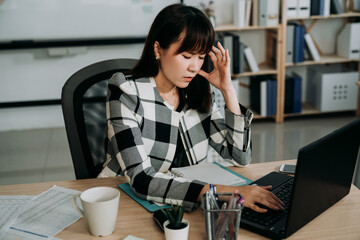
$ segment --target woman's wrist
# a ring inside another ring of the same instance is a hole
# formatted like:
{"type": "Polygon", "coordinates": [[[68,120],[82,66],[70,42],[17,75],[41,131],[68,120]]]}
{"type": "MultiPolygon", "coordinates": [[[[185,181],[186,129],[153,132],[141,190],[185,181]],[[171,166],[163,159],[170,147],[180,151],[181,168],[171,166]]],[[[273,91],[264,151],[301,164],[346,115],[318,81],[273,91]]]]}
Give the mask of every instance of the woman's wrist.
{"type": "Polygon", "coordinates": [[[241,115],[241,112],[240,107],[238,103],[238,99],[236,90],[233,87],[225,91],[221,91],[225,102],[226,107],[233,113],[237,115],[241,115]]]}

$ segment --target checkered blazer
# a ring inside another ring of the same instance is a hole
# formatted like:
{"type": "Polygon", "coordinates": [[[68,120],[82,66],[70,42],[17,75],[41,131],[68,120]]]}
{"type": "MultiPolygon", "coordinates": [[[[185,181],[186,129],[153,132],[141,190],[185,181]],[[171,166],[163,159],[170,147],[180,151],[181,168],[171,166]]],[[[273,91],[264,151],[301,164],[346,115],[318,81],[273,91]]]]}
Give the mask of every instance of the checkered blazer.
{"type": "Polygon", "coordinates": [[[195,206],[196,200],[205,183],[198,181],[191,181],[185,178],[173,177],[163,173],[170,167],[174,158],[177,142],[179,132],[180,133],[190,165],[197,164],[206,160],[209,145],[215,149],[221,156],[238,166],[245,166],[251,161],[250,134],[250,129],[253,113],[240,105],[243,115],[236,115],[227,110],[225,112],[225,120],[221,115],[217,106],[214,102],[212,108],[208,113],[201,113],[186,106],[181,112],[175,111],[160,95],[153,78],[142,78],[134,79],[125,76],[121,73],[117,73],[110,79],[106,105],[108,146],[107,151],[107,159],[99,177],[116,176],[122,174],[126,177],[135,194],[139,197],[149,200],[167,203],[174,202],[184,205],[189,211],[195,206]]]}

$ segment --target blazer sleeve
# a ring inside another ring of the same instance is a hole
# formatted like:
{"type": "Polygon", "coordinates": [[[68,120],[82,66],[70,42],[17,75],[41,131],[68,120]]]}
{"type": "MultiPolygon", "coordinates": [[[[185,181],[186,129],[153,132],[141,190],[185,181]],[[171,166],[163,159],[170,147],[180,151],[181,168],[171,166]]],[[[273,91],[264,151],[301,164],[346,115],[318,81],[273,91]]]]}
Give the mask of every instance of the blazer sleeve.
{"type": "Polygon", "coordinates": [[[106,107],[107,119],[108,156],[105,166],[99,177],[114,176],[119,175],[121,171],[126,178],[135,194],[139,197],[145,199],[165,203],[171,203],[185,206],[186,210],[190,211],[197,206],[196,200],[204,185],[204,183],[197,181],[192,181],[181,178],[170,176],[161,172],[155,171],[151,164],[151,160],[147,153],[142,139],[141,126],[143,123],[143,110],[134,81],[128,81],[123,74],[116,74],[110,79],[106,107]]]}
{"type": "Polygon", "coordinates": [[[239,103],[242,115],[236,115],[230,111],[225,107],[224,118],[221,114],[219,109],[215,102],[212,109],[210,128],[210,138],[209,143],[225,160],[229,161],[235,165],[242,167],[248,165],[251,161],[251,155],[252,151],[251,146],[251,125],[253,114],[251,111],[240,104],[239,103]]]}

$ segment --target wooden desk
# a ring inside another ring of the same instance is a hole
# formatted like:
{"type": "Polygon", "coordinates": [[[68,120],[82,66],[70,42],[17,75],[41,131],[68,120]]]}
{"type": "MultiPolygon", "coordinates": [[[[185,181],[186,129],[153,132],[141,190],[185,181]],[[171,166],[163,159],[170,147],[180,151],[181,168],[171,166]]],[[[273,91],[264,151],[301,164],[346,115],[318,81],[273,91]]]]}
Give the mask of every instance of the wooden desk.
{"type": "MultiPolygon", "coordinates": [[[[360,239],[360,190],[353,186],[350,192],[350,194],[336,204],[290,237],[287,239],[360,239]]],[[[81,239],[102,239],[106,240],[111,239],[121,240],[128,235],[132,235],[150,240],[154,239],[158,240],[165,239],[163,234],[154,222],[152,218],[152,214],[142,207],[123,192],[121,191],[118,216],[115,232],[111,235],[103,238],[95,237],[89,234],[85,218],[82,218],[78,221],[67,228],[56,236],[62,239],[70,239],[74,240],[81,239]]],[[[55,182],[2,186],[0,186],[0,195],[30,195],[39,194],[54,185],[65,187],[82,191],[89,188],[97,186],[110,186],[116,188],[118,184],[125,182],[125,178],[92,179],[55,182]]],[[[290,163],[294,164],[295,160],[283,161],[256,164],[252,164],[244,168],[231,168],[248,178],[255,180],[273,170],[278,170],[281,163],[290,163]]],[[[204,222],[202,210],[200,208],[191,213],[185,213],[185,217],[190,223],[189,240],[199,240],[206,239],[204,222]]],[[[261,236],[245,230],[240,229],[239,234],[239,239],[266,239],[261,236]]]]}

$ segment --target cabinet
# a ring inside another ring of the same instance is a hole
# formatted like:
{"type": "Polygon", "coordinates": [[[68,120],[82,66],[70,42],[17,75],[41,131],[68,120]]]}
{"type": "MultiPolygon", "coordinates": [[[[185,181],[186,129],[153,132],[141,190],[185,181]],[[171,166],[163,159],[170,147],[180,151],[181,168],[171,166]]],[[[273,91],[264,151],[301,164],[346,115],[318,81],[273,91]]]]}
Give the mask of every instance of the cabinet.
{"type": "MultiPolygon", "coordinates": [[[[305,99],[303,99],[302,110],[300,113],[284,113],[285,97],[285,82],[287,70],[300,68],[306,68],[309,66],[323,65],[340,64],[347,65],[356,71],[360,71],[360,59],[353,60],[344,58],[336,55],[337,54],[320,54],[320,61],[305,60],[304,62],[296,63],[286,63],[285,59],[286,47],[286,37],[287,23],[295,21],[306,26],[306,31],[311,32],[315,25],[320,22],[326,26],[326,21],[333,19],[335,19],[343,25],[352,18],[360,17],[360,13],[354,12],[348,12],[341,14],[333,14],[327,17],[319,16],[312,16],[304,18],[287,18],[286,13],[286,0],[280,2],[280,8],[279,12],[281,15],[278,25],[273,27],[255,26],[240,28],[230,25],[221,25],[216,27],[215,31],[220,34],[224,32],[235,32],[243,34],[247,34],[251,32],[261,31],[265,31],[265,60],[258,63],[260,71],[256,72],[246,71],[240,74],[233,74],[232,76],[234,79],[260,75],[273,75],[277,78],[276,115],[264,117],[255,112],[255,119],[266,118],[272,118],[275,122],[280,123],[284,121],[284,119],[295,116],[322,114],[322,112],[311,107],[307,104],[305,99]],[[271,57],[272,58],[274,47],[271,40],[275,38],[276,40],[276,63],[274,68],[271,57]]],[[[359,92],[356,114],[360,117],[360,94],[359,92]]],[[[336,42],[337,33],[334,34],[332,41],[336,42]]],[[[249,87],[248,84],[242,87],[249,87]]]]}

